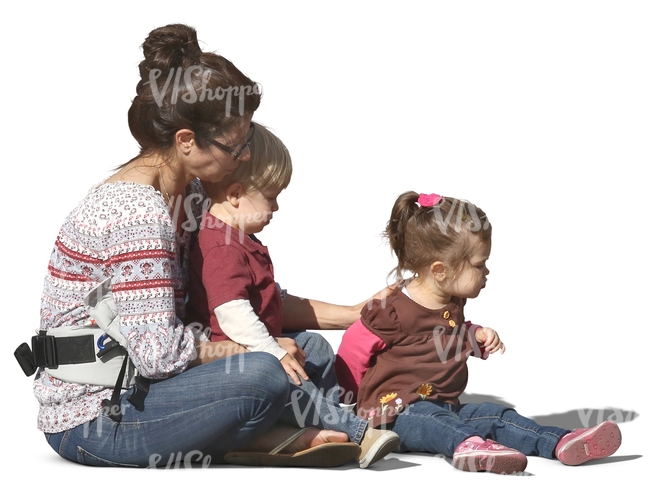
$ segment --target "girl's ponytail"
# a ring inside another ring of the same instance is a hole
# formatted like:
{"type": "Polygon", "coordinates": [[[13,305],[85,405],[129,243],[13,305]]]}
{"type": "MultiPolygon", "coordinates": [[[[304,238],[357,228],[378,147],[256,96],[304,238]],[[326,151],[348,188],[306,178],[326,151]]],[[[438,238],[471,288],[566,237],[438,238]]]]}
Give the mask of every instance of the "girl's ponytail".
{"type": "Polygon", "coordinates": [[[403,280],[402,270],[406,268],[404,265],[407,258],[406,243],[407,222],[413,217],[420,207],[417,203],[419,194],[413,191],[409,191],[400,195],[397,199],[393,207],[389,221],[388,221],[384,232],[384,236],[389,242],[391,248],[395,254],[398,260],[398,264],[394,271],[399,285],[403,280]]]}

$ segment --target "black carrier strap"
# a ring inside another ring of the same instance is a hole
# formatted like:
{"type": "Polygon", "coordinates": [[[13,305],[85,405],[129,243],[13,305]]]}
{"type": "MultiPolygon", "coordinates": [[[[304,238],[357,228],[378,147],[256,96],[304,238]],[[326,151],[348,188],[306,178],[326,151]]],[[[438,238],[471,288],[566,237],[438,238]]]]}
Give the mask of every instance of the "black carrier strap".
{"type": "MultiPolygon", "coordinates": [[[[110,400],[106,399],[101,403],[108,417],[119,424],[123,416],[120,402],[121,390],[121,386],[125,373],[127,364],[129,360],[125,359],[122,365],[114,391],[110,400]]],[[[150,380],[138,374],[135,379],[134,390],[132,394],[127,400],[139,411],[144,411],[144,402],[149,390],[150,380]]]]}
{"type": "Polygon", "coordinates": [[[150,380],[146,378],[139,374],[135,379],[134,391],[128,400],[138,411],[144,411],[144,401],[149,391],[150,380]]]}
{"type": "MultiPolygon", "coordinates": [[[[41,331],[32,338],[32,348],[26,343],[21,344],[14,353],[16,359],[27,376],[33,375],[39,367],[48,368],[55,368],[61,365],[95,362],[94,339],[93,335],[89,335],[73,337],[56,337],[47,335],[45,331],[41,331]]],[[[123,416],[120,401],[122,387],[128,364],[130,360],[126,350],[116,341],[110,339],[105,342],[103,348],[95,355],[99,358],[114,350],[118,350],[124,353],[124,357],[111,399],[102,400],[102,406],[106,415],[119,424],[123,416]]],[[[140,375],[136,375],[132,394],[127,400],[139,411],[144,411],[144,402],[149,390],[150,380],[140,375]]]]}
{"type": "Polygon", "coordinates": [[[31,350],[27,343],[22,344],[15,350],[14,354],[26,376],[31,376],[40,367],[56,369],[59,365],[90,363],[95,361],[94,340],[92,335],[88,335],[72,337],[56,337],[47,335],[45,331],[41,331],[33,337],[31,350]]]}
{"type": "MultiPolygon", "coordinates": [[[[118,347],[122,349],[125,354],[125,358],[122,364],[113,393],[110,400],[106,399],[101,403],[106,413],[113,421],[119,423],[123,416],[120,402],[121,390],[129,359],[126,350],[115,341],[111,341],[98,355],[118,347]]],[[[135,378],[132,395],[127,400],[139,411],[144,411],[144,402],[149,390],[150,380],[138,374],[135,378]]]]}
{"type": "Polygon", "coordinates": [[[102,407],[104,408],[106,415],[114,421],[118,423],[121,421],[123,415],[122,413],[120,401],[121,390],[126,370],[127,365],[129,361],[128,357],[125,356],[117,380],[111,399],[104,399],[102,402],[102,407]]]}

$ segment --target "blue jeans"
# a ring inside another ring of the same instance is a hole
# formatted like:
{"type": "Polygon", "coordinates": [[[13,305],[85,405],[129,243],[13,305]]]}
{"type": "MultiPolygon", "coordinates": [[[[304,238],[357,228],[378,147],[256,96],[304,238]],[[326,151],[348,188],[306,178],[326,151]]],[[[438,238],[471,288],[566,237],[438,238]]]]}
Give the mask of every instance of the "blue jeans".
{"type": "Polygon", "coordinates": [[[314,332],[305,331],[282,335],[295,340],[297,345],[305,351],[306,356],[305,371],[311,379],[298,386],[291,380],[289,380],[290,391],[288,404],[280,419],[284,421],[301,427],[308,426],[313,426],[347,433],[351,442],[360,443],[368,425],[367,421],[341,408],[339,404],[339,390],[334,365],[335,355],[330,345],[324,337],[314,332]]]}
{"type": "Polygon", "coordinates": [[[547,458],[554,458],[554,450],[560,438],[570,431],[561,428],[538,425],[535,421],[518,414],[513,408],[491,403],[466,404],[455,407],[447,404],[425,401],[410,404],[403,413],[399,415],[393,426],[393,431],[398,434],[401,440],[399,450],[403,452],[416,451],[438,453],[451,457],[458,445],[471,436],[479,436],[485,439],[491,439],[502,445],[515,449],[526,455],[537,455],[547,458]]]}
{"type": "Polygon", "coordinates": [[[64,458],[87,465],[99,466],[164,467],[179,460],[198,462],[220,461],[225,453],[242,447],[262,434],[275,423],[285,408],[289,392],[287,376],[277,358],[265,353],[248,353],[224,358],[190,369],[171,378],[152,382],[145,402],[144,412],[137,411],[127,400],[131,392],[122,393],[121,399],[123,419],[117,424],[104,414],[92,421],[61,433],[46,435],[49,444],[64,458]]]}

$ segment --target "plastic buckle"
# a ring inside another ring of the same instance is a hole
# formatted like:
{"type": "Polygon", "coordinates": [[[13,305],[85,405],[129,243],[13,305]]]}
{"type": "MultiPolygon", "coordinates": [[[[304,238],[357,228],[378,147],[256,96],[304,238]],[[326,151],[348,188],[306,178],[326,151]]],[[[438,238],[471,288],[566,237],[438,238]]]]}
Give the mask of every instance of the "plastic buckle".
{"type": "Polygon", "coordinates": [[[40,334],[32,337],[32,353],[33,351],[35,366],[40,367],[54,368],[58,367],[58,362],[56,348],[55,337],[43,334],[40,334]]]}
{"type": "Polygon", "coordinates": [[[32,352],[27,343],[23,343],[15,350],[14,355],[26,376],[30,376],[34,374],[37,368],[34,361],[34,357],[32,352]]]}
{"type": "Polygon", "coordinates": [[[106,333],[98,338],[97,342],[97,346],[100,350],[96,354],[98,358],[100,358],[108,353],[114,349],[123,347],[117,342],[113,340],[106,333]]]}

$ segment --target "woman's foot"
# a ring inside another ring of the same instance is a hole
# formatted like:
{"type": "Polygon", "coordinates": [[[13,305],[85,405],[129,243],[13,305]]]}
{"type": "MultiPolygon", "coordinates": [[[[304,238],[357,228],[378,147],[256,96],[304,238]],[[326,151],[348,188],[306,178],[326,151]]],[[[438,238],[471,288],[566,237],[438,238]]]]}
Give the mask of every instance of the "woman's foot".
{"type": "Polygon", "coordinates": [[[511,474],[523,472],[527,465],[527,459],[525,455],[518,451],[499,444],[491,440],[484,440],[479,437],[471,437],[460,444],[455,451],[452,458],[452,465],[458,469],[473,472],[481,472],[485,471],[500,474],[511,474]]]}
{"type": "Polygon", "coordinates": [[[331,430],[321,430],[314,427],[308,429],[293,442],[283,450],[283,453],[293,453],[298,452],[324,444],[329,443],[343,443],[349,441],[348,435],[343,432],[339,432],[331,430]]]}
{"type": "MultiPolygon", "coordinates": [[[[314,427],[308,428],[288,445],[282,449],[282,453],[289,454],[298,452],[327,443],[343,443],[349,441],[348,435],[343,432],[339,432],[331,430],[322,430],[314,427]]],[[[255,452],[269,452],[281,445],[284,441],[301,430],[300,428],[288,425],[280,424],[275,424],[269,431],[253,442],[247,445],[244,450],[255,452]]]]}
{"type": "Polygon", "coordinates": [[[355,443],[348,441],[348,436],[344,433],[310,427],[302,429],[285,425],[276,425],[261,438],[246,447],[246,451],[228,453],[224,457],[224,461],[231,464],[254,466],[317,467],[336,467],[359,458],[360,447],[355,443]]]}
{"type": "Polygon", "coordinates": [[[590,428],[583,428],[575,430],[563,436],[558,443],[555,450],[555,455],[563,464],[572,466],[579,465],[591,460],[599,459],[610,456],[617,450],[621,443],[621,433],[619,427],[613,421],[607,421],[590,428]]]}

